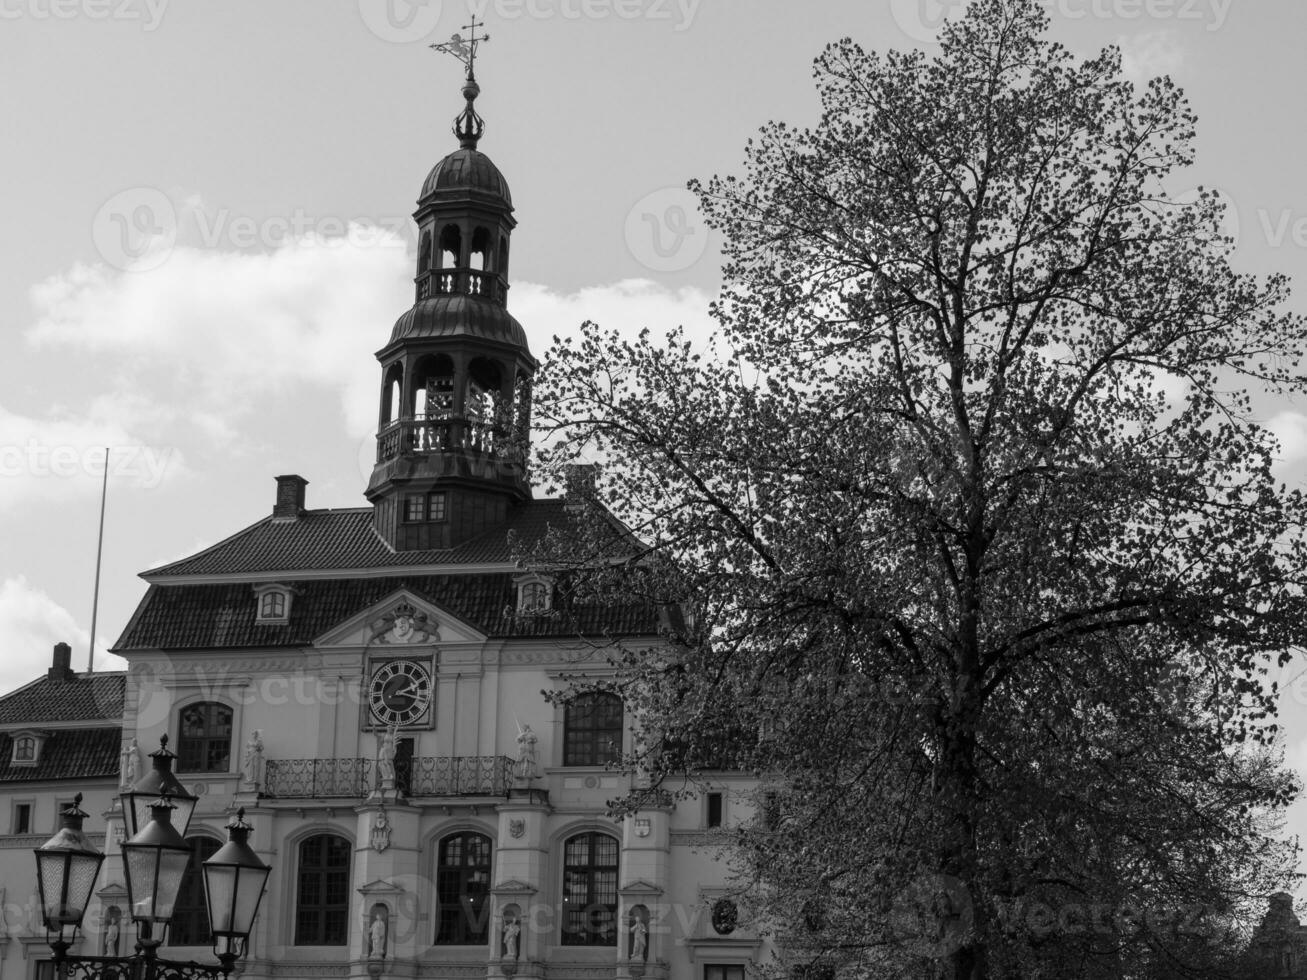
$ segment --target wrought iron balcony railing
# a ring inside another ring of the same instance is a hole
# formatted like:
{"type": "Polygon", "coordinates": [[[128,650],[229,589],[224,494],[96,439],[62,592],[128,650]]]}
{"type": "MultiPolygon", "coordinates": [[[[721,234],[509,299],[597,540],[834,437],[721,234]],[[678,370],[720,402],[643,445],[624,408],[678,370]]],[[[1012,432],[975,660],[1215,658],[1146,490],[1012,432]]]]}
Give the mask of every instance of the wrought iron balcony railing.
{"type": "MultiPolygon", "coordinates": [[[[503,756],[482,757],[420,757],[395,760],[396,790],[405,797],[506,796],[511,785],[513,760],[503,756]]],[[[267,760],[262,794],[269,798],[294,799],[363,798],[382,787],[376,762],[368,759],[296,759],[292,760],[267,760]]]]}

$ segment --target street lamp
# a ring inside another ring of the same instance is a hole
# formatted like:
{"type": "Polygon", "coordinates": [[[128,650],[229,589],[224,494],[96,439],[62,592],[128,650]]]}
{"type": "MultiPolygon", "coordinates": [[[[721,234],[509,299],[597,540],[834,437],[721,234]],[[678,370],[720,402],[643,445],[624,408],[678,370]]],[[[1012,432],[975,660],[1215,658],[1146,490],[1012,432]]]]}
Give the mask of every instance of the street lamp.
{"type": "Polygon", "coordinates": [[[205,889],[215,953],[228,971],[237,959],[245,955],[249,936],[252,929],[271,869],[261,861],[247,843],[252,827],[244,822],[244,808],[238,811],[236,821],[228,826],[229,841],[203,863],[205,889]]]}
{"type": "Polygon", "coordinates": [[[104,857],[82,830],[81,794],[63,811],[61,830],[35,852],[42,913],[54,962],[62,977],[74,966],[79,980],[226,980],[244,955],[270,871],[247,844],[250,831],[242,808],[229,828],[229,841],[202,865],[217,966],[161,960],[156,954],[171,919],[192,850],[173,822],[174,811],[188,823],[196,798],[186,795],[189,806],[178,807],[166,792],[141,809],[133,798],[153,778],[158,786],[167,789],[173,755],[165,747],[153,755],[156,770],[121,795],[127,820],[145,820],[121,846],[130,914],[138,929],[134,956],[70,956],[68,952],[82,923],[104,857]]]}
{"type": "Polygon", "coordinates": [[[162,942],[163,930],[171,920],[177,896],[190,856],[190,846],[171,824],[171,812],[176,807],[166,798],[160,798],[151,805],[151,821],[122,845],[122,849],[130,915],[138,923],[140,943],[156,949],[162,942]],[[153,938],[153,926],[160,925],[159,938],[153,938]]]}
{"type": "Polygon", "coordinates": [[[127,837],[134,837],[151,819],[150,809],[156,800],[166,797],[170,799],[176,809],[175,824],[183,838],[187,830],[198,799],[187,791],[174,773],[172,767],[176,755],[167,749],[168,737],[165,733],[160,739],[160,749],[149,756],[153,761],[152,768],[127,790],[120,795],[124,816],[127,837]]]}
{"type": "Polygon", "coordinates": [[[61,951],[66,953],[82,923],[97,875],[104,856],[81,829],[87,814],[79,808],[83,797],[79,792],[74,799],[73,804],[62,811],[61,828],[51,839],[35,851],[41,907],[50,945],[58,957],[61,951]]]}

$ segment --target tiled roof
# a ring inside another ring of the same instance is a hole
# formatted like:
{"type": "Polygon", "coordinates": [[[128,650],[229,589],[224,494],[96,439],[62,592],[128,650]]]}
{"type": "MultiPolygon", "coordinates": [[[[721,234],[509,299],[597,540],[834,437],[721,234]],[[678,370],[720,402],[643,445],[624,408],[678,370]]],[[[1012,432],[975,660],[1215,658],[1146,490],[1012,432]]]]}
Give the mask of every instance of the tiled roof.
{"type": "Polygon", "coordinates": [[[12,761],[12,735],[0,732],[0,783],[77,779],[90,779],[116,777],[120,769],[120,749],[122,738],[120,727],[98,727],[79,729],[57,729],[50,732],[41,749],[37,764],[33,766],[13,766],[12,761]]]}
{"type": "Polygon", "coordinates": [[[145,649],[206,649],[302,646],[400,589],[406,589],[444,609],[489,636],[501,638],[656,635],[659,614],[653,605],[584,604],[571,602],[560,587],[554,614],[523,616],[514,614],[517,590],[511,573],[397,576],[393,577],[284,580],[296,589],[288,625],[256,624],[254,595],[250,583],[152,585],[114,650],[118,652],[145,649]]]}
{"type": "Polygon", "coordinates": [[[91,674],[80,674],[69,680],[53,680],[43,677],[0,698],[0,725],[27,723],[90,721],[117,721],[122,717],[125,682],[125,672],[106,672],[91,674]]]}
{"type": "MultiPolygon", "coordinates": [[[[296,521],[276,520],[268,517],[199,554],[142,573],[148,579],[178,576],[247,574],[251,573],[396,568],[442,565],[479,565],[508,563],[540,541],[551,528],[566,528],[574,518],[562,500],[530,501],[513,510],[507,523],[453,549],[396,553],[375,533],[371,508],[308,511],[296,521]]],[[[615,540],[620,536],[632,541],[629,551],[636,550],[629,533],[604,511],[588,510],[612,526],[615,540]]]]}

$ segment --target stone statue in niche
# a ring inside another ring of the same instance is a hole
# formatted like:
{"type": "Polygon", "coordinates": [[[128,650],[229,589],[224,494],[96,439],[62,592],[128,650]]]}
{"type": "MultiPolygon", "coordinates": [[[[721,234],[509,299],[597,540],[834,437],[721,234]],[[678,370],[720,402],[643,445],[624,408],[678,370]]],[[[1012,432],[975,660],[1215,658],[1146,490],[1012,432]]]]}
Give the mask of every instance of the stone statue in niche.
{"type": "Polygon", "coordinates": [[[516,960],[519,955],[519,940],[521,928],[519,921],[516,917],[505,918],[503,929],[503,945],[504,951],[503,955],[505,959],[516,960]]]}
{"type": "Polygon", "coordinates": [[[643,962],[647,956],[647,943],[648,929],[641,916],[636,914],[631,927],[631,946],[630,959],[643,962]]]}
{"type": "Polygon", "coordinates": [[[118,917],[111,917],[106,926],[104,937],[105,956],[119,956],[120,934],[120,926],[118,917]]]}
{"type": "Polygon", "coordinates": [[[370,959],[384,959],[386,950],[387,926],[385,914],[381,909],[377,909],[370,925],[368,935],[369,949],[368,954],[370,959]]]}

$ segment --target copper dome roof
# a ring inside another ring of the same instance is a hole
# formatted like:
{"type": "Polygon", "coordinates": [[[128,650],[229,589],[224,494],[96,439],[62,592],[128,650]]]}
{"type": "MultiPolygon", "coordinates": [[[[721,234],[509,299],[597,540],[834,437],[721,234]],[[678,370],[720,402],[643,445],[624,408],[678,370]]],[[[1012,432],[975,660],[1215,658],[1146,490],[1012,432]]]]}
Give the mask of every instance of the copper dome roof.
{"type": "Polygon", "coordinates": [[[529,346],[526,334],[519,322],[502,305],[462,294],[437,295],[420,301],[398,319],[392,332],[389,343],[409,338],[440,337],[471,337],[516,346],[529,353],[529,346]]]}
{"type": "Polygon", "coordinates": [[[436,164],[428,175],[423,185],[419,200],[424,201],[435,193],[449,191],[455,192],[471,191],[500,198],[510,209],[512,205],[508,184],[500,171],[486,155],[475,149],[461,148],[449,154],[436,164]]]}

